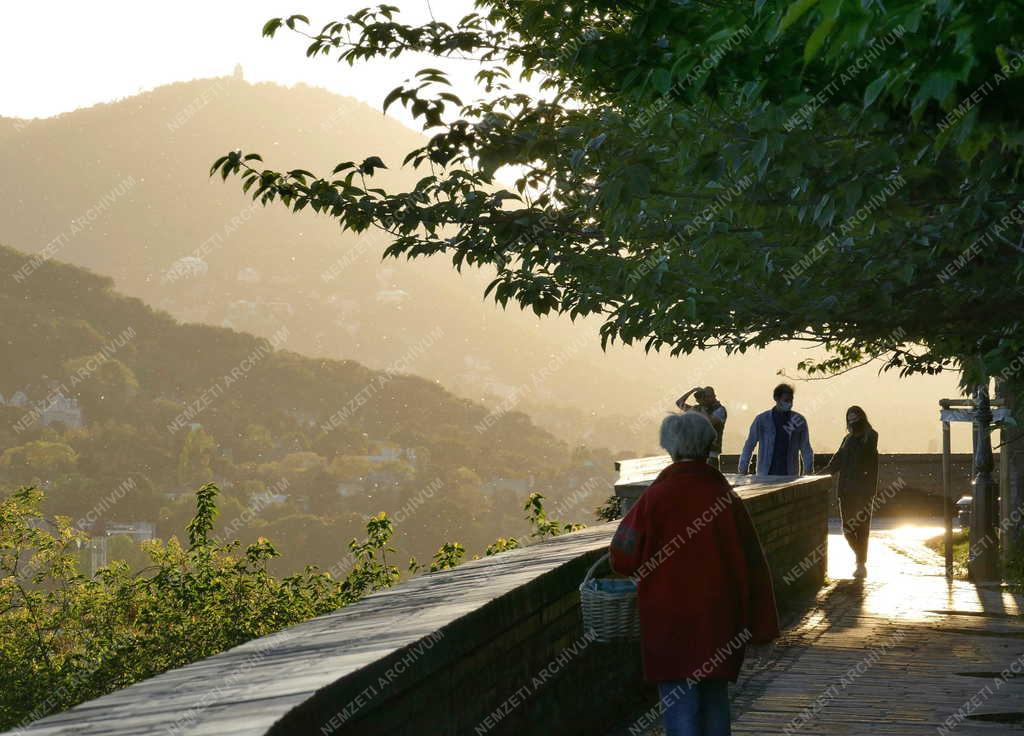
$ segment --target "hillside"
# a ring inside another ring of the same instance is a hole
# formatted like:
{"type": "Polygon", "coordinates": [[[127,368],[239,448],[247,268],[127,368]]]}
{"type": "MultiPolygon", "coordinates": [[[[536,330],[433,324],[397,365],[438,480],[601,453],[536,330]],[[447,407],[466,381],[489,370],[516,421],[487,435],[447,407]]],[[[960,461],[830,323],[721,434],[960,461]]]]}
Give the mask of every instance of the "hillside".
{"type": "MultiPolygon", "coordinates": [[[[564,440],[625,450],[654,451],[657,421],[679,392],[697,383],[715,385],[733,418],[726,428],[727,449],[737,450],[753,412],[769,402],[777,368],[791,368],[808,354],[801,346],[777,345],[756,354],[727,357],[718,351],[681,359],[645,354],[639,349],[600,350],[595,323],[504,311],[481,298],[488,275],[471,269],[458,275],[444,259],[380,262],[384,239],[341,234],[334,222],[307,212],[295,216],[281,208],[254,208],[236,186],[207,178],[210,162],[232,148],[260,151],[269,165],[325,171],[339,161],[380,153],[391,168],[383,174],[383,185],[410,185],[421,173],[398,165],[421,136],[363,104],[316,87],[256,84],[225,77],[173,84],[126,99],[35,121],[0,120],[0,167],[9,174],[0,181],[0,240],[85,267],[113,278],[117,288],[184,321],[229,326],[267,338],[283,327],[289,328],[289,349],[305,355],[354,360],[380,370],[402,359],[424,336],[438,331],[437,348],[416,357],[407,370],[438,381],[449,390],[498,410],[521,409],[564,440]]],[[[933,411],[937,397],[953,393],[953,380],[938,376],[899,383],[895,376],[876,378],[868,368],[836,383],[809,387],[798,398],[824,449],[836,446],[843,431],[842,414],[849,403],[862,403],[872,413],[885,450],[925,450],[932,435],[905,431],[903,416],[933,411]],[[887,399],[872,406],[873,395],[887,399]]]]}
{"type": "MultiPolygon", "coordinates": [[[[179,534],[191,512],[191,490],[213,478],[226,492],[220,528],[248,540],[265,534],[286,550],[289,566],[315,563],[328,567],[344,557],[347,540],[361,531],[367,516],[382,511],[397,514],[400,551],[428,557],[445,538],[461,541],[474,553],[498,536],[522,531],[521,506],[530,490],[542,491],[578,519],[590,520],[590,510],[608,495],[611,457],[571,450],[517,411],[489,417],[486,407],[454,396],[435,382],[408,374],[404,366],[381,372],[355,362],[307,358],[291,351],[292,332],[281,328],[270,341],[225,328],[186,324],[114,291],[112,280],[55,260],[38,263],[27,279],[9,278],[0,294],[0,342],[8,359],[0,363],[0,486],[37,483],[46,490],[51,512],[66,514],[96,532],[109,523],[153,522],[159,535],[179,534]]],[[[26,253],[0,246],[0,274],[21,274],[34,262],[26,253]]],[[[409,359],[443,350],[434,333],[426,333],[410,350],[409,359]]]]}
{"type": "Polygon", "coordinates": [[[256,148],[291,164],[318,168],[336,160],[364,157],[369,152],[392,151],[396,169],[384,175],[384,183],[410,184],[419,174],[397,167],[402,153],[419,142],[420,136],[354,100],[307,87],[284,88],[223,78],[175,84],[125,100],[30,123],[16,134],[0,138],[0,164],[8,171],[32,172],[54,165],[63,173],[56,180],[31,174],[29,188],[0,184],[1,238],[37,251],[59,238],[58,257],[114,278],[118,288],[184,320],[234,327],[267,337],[284,324],[293,328],[293,350],[309,355],[355,359],[381,369],[397,359],[423,334],[441,326],[443,350],[417,361],[416,372],[436,379],[463,396],[499,402],[518,389],[528,389],[515,403],[587,405],[627,408],[635,398],[607,390],[623,380],[620,368],[601,358],[595,331],[499,309],[480,300],[487,277],[476,271],[457,276],[447,261],[409,263],[379,260],[386,243],[381,237],[341,235],[330,221],[311,214],[295,217],[277,209],[253,209],[234,187],[206,177],[212,159],[234,147],[256,148]],[[81,232],[66,234],[68,225],[107,196],[102,213],[81,232]],[[533,376],[547,362],[555,366],[542,385],[534,385],[533,376]]]}

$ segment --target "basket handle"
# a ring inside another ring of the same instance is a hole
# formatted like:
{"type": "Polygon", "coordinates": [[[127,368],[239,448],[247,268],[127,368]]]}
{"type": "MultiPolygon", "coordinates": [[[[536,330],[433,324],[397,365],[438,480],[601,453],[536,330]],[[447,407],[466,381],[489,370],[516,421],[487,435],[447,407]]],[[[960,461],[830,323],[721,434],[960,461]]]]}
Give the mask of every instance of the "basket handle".
{"type": "Polygon", "coordinates": [[[610,557],[608,552],[603,553],[589,569],[584,577],[583,584],[584,584],[590,580],[598,566],[603,562],[608,561],[610,566],[610,557]]]}

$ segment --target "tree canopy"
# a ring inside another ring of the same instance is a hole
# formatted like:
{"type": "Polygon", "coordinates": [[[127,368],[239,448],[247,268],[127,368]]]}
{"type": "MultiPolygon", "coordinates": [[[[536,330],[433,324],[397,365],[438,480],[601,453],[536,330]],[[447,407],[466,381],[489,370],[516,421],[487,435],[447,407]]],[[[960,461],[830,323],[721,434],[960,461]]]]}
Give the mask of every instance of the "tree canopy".
{"type": "Polygon", "coordinates": [[[409,192],[374,187],[374,172],[390,164],[377,157],[339,163],[328,173],[266,168],[259,154],[234,151],[216,161],[210,174],[239,175],[254,199],[324,212],[350,231],[383,228],[394,238],[385,255],[415,257],[444,252],[456,266],[493,266],[497,273],[487,292],[503,305],[513,302],[539,313],[600,314],[603,338],[679,353],[714,347],[740,352],[778,340],[808,340],[829,348],[829,359],[801,364],[810,371],[837,371],[869,359],[908,374],[960,369],[966,385],[993,374],[1012,380],[1024,342],[1018,319],[1024,247],[1020,171],[1024,6],[1016,2],[836,0],[632,0],[628,1],[478,0],[477,11],[456,23],[404,24],[394,6],[367,8],[312,32],[304,15],[269,20],[263,32],[270,37],[284,27],[309,36],[308,56],[355,62],[419,52],[479,65],[477,99],[463,101],[453,93],[443,70],[425,68],[383,101],[406,106],[432,136],[401,163],[422,168],[423,176],[409,192]],[[505,189],[497,174],[512,171],[516,185],[505,189]]]}

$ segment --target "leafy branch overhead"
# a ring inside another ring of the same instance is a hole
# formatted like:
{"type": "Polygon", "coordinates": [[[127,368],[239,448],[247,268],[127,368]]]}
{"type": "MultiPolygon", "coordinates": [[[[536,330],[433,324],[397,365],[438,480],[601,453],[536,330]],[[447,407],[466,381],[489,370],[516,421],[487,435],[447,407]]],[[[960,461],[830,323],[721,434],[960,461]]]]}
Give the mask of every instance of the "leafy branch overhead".
{"type": "Polygon", "coordinates": [[[758,0],[753,2],[580,2],[479,0],[476,11],[456,23],[403,24],[395,6],[368,8],[312,31],[303,15],[267,22],[265,36],[287,27],[308,37],[307,55],[352,63],[416,53],[471,60],[478,66],[476,98],[465,102],[453,94],[444,71],[430,67],[384,97],[384,107],[400,103],[422,124],[430,139],[399,162],[424,172],[414,188],[397,192],[374,186],[374,174],[388,163],[376,157],[336,165],[330,175],[266,169],[258,156],[237,151],[217,159],[210,173],[238,177],[255,199],[323,213],[354,232],[381,227],[391,235],[388,257],[447,254],[455,266],[494,266],[497,275],[487,291],[499,304],[603,319],[602,338],[680,353],[712,347],[741,352],[786,338],[824,344],[834,356],[809,369],[835,371],[866,360],[907,373],[960,369],[966,384],[1007,369],[1024,349],[1017,313],[1022,305],[1021,115],[1024,104],[1024,7],[1015,2],[970,3],[860,0],[758,0]],[[515,171],[515,186],[502,186],[497,171],[515,171]]]}

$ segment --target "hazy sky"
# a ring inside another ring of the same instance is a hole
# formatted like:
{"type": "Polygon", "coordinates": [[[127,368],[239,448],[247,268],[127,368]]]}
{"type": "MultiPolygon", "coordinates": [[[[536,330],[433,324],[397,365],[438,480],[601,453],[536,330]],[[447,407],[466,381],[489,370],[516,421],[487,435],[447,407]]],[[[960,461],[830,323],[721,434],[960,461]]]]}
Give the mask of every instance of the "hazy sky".
{"type": "MultiPolygon", "coordinates": [[[[47,116],[128,96],[171,82],[228,75],[236,63],[241,63],[247,80],[313,84],[362,100],[379,109],[386,93],[422,66],[427,59],[406,58],[351,67],[326,57],[307,59],[304,54],[305,40],[284,29],[273,39],[262,38],[261,27],[270,17],[307,14],[314,29],[364,7],[380,4],[379,0],[250,0],[230,2],[204,2],[185,0],[163,3],[116,0],[35,0],[31,2],[3,2],[3,19],[0,32],[0,115],[11,117],[47,116]]],[[[431,0],[435,18],[454,22],[473,10],[472,0],[431,0]]],[[[418,22],[428,19],[428,0],[387,0],[403,10],[402,18],[418,22]]],[[[471,61],[452,61],[449,68],[455,82],[469,85],[476,67],[471,61]]],[[[395,106],[396,117],[409,122],[395,106]]]]}

